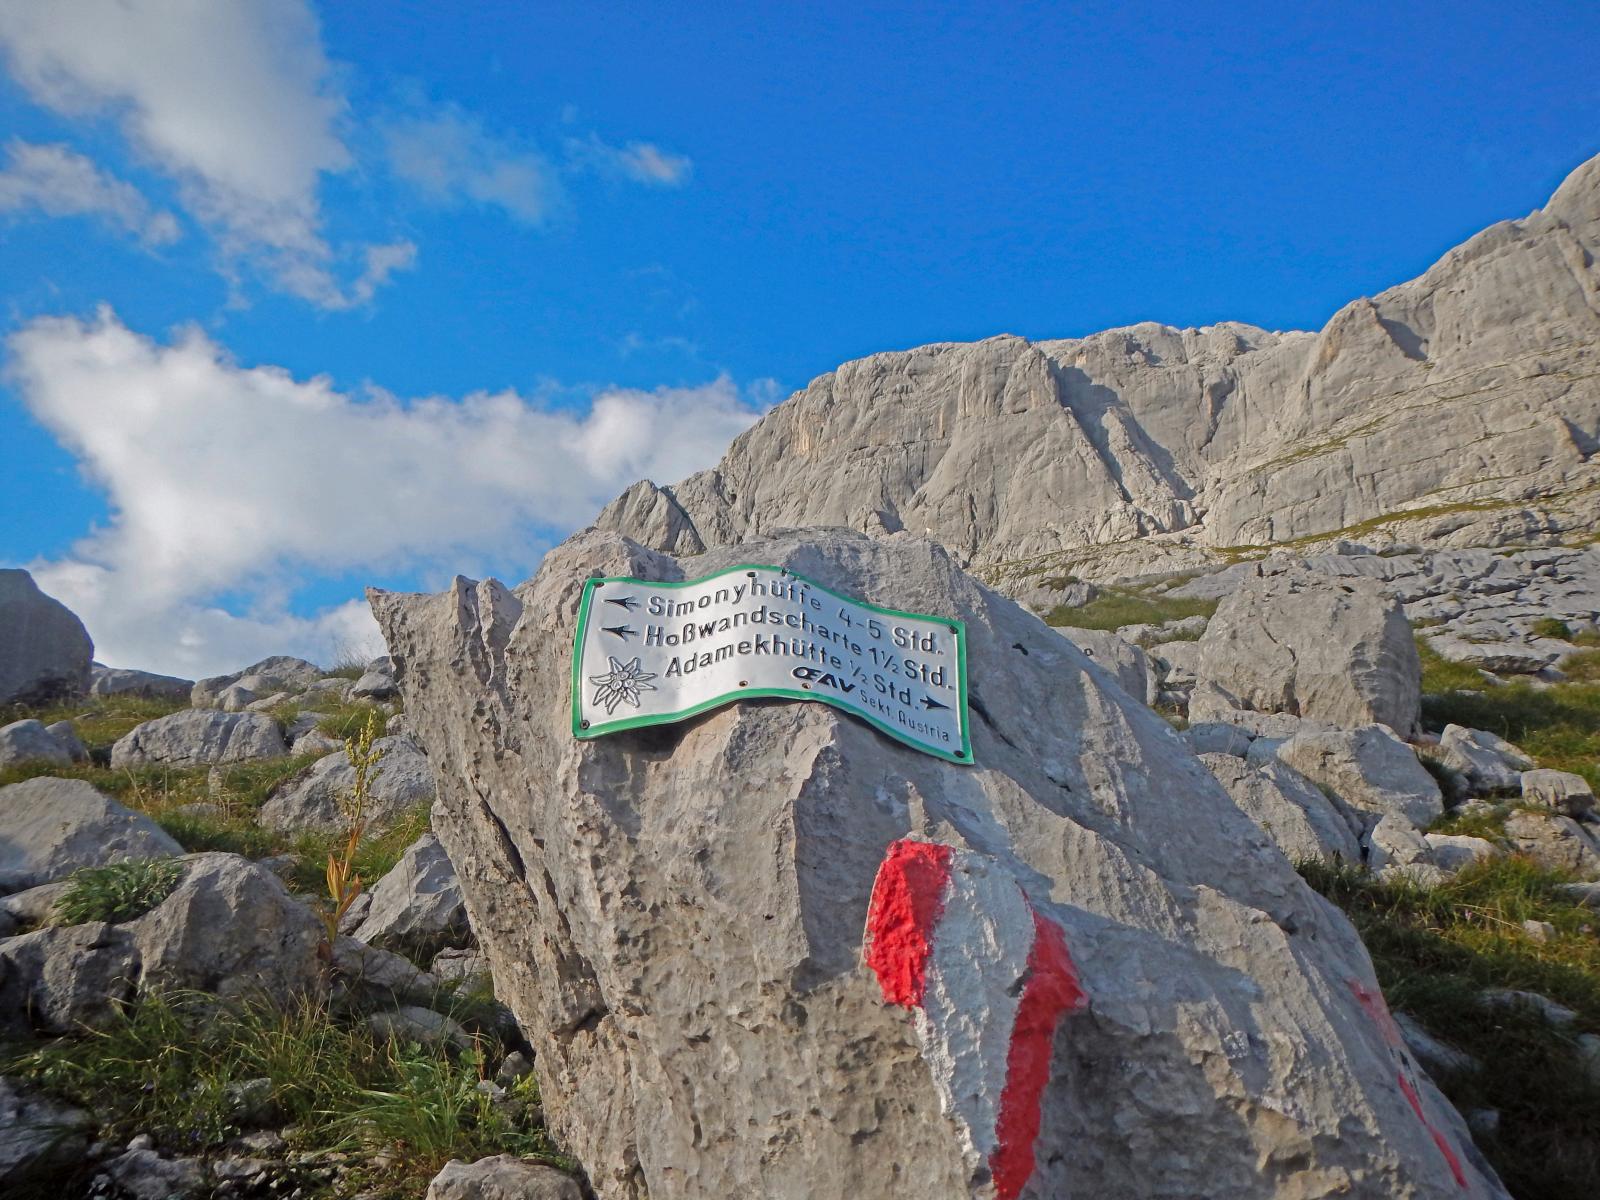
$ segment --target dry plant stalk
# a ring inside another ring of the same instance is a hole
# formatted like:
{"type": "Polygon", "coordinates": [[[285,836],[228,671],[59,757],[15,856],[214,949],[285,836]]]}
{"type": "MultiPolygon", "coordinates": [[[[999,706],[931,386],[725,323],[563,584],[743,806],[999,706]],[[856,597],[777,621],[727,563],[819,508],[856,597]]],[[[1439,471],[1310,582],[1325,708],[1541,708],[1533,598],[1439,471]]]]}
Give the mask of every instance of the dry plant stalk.
{"type": "Polygon", "coordinates": [[[367,825],[366,809],[369,799],[372,773],[385,752],[375,746],[378,730],[376,714],[371,714],[357,735],[345,740],[345,753],[355,772],[353,786],[339,798],[340,813],[345,823],[346,836],[341,850],[329,852],[326,873],[329,902],[322,915],[326,930],[326,949],[330,953],[338,936],[339,924],[362,890],[362,881],[354,866],[354,858],[367,825]]]}

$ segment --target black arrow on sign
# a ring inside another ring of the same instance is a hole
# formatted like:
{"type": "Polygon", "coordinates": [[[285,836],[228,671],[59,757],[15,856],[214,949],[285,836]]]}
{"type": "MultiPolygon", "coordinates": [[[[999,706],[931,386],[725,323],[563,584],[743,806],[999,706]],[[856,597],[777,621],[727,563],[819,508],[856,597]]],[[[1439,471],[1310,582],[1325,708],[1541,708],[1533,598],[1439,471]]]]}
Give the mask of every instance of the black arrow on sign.
{"type": "Polygon", "coordinates": [[[929,696],[925,695],[921,700],[926,709],[930,710],[937,709],[947,709],[949,706],[933,699],[929,696]]]}
{"type": "Polygon", "coordinates": [[[622,607],[626,610],[631,612],[636,605],[636,601],[631,595],[619,598],[605,598],[606,603],[622,607]]]}
{"type": "Polygon", "coordinates": [[[630,627],[624,626],[618,626],[616,627],[602,627],[604,631],[627,641],[631,636],[635,636],[637,632],[630,627]]]}

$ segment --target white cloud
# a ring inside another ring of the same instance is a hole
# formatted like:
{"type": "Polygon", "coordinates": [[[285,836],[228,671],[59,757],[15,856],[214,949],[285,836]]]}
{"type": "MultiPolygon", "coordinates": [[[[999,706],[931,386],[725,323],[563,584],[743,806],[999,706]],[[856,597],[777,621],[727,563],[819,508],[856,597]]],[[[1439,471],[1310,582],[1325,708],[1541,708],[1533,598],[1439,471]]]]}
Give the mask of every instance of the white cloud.
{"type": "Polygon", "coordinates": [[[131,331],[106,309],[91,323],[60,317],[34,321],[10,338],[12,380],[30,411],[77,457],[87,478],[107,493],[111,522],[83,539],[64,562],[32,564],[41,584],[84,617],[105,662],[192,674],[234,668],[266,652],[288,652],[366,629],[355,610],[339,609],[308,621],[287,615],[283,596],[311,574],[333,572],[451,571],[463,563],[497,562],[503,570],[530,570],[545,537],[585,524],[626,485],[641,477],[672,481],[712,463],[759,412],[725,377],[700,387],[602,391],[583,412],[557,408],[511,391],[402,401],[373,388],[358,397],[339,391],[325,377],[299,381],[278,367],[240,367],[216,344],[192,328],[165,345],[131,331]],[[252,611],[233,617],[214,603],[219,595],[248,597],[252,611]]]}
{"type": "Polygon", "coordinates": [[[479,118],[453,105],[444,105],[424,114],[413,114],[386,122],[382,129],[391,169],[435,205],[456,207],[470,203],[503,210],[510,218],[531,226],[542,223],[562,197],[557,177],[545,159],[535,151],[488,132],[479,118]]]}
{"type": "Polygon", "coordinates": [[[99,169],[90,159],[60,144],[35,144],[13,138],[5,145],[9,164],[0,174],[0,212],[20,213],[35,209],[50,217],[93,216],[117,230],[133,235],[150,248],[170,244],[182,235],[178,224],[171,212],[154,210],[139,189],[99,169]]]}
{"type": "Polygon", "coordinates": [[[36,101],[70,117],[112,113],[135,151],[178,181],[184,206],[214,234],[228,264],[251,263],[284,290],[329,308],[357,303],[357,291],[346,291],[334,275],[341,258],[322,236],[318,188],[324,174],[346,170],[353,161],[338,131],[347,105],[332,83],[315,16],[304,0],[253,3],[244,0],[0,0],[0,45],[12,74],[36,101]]]}
{"type": "Polygon", "coordinates": [[[692,175],[693,163],[688,157],[668,152],[649,142],[632,141],[620,147],[610,145],[592,133],[587,140],[568,139],[568,152],[575,161],[590,165],[604,172],[648,185],[670,187],[679,187],[687,183],[692,175]]]}

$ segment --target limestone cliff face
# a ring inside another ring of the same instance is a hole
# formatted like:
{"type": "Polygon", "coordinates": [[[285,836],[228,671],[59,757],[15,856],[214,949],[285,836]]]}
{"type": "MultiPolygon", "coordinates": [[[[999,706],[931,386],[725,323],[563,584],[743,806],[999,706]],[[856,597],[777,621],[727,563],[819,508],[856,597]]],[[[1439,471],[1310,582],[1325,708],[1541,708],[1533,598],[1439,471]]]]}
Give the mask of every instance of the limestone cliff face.
{"type": "Polygon", "coordinates": [[[1204,547],[1268,544],[1334,533],[1410,510],[1481,541],[1562,533],[1591,525],[1600,507],[1600,267],[1600,162],[1599,157],[1576,169],[1543,210],[1480,232],[1415,280],[1345,306],[1318,332],[1272,332],[1233,322],[1187,331],[1149,323],[1080,338],[1032,343],[1012,336],[874,355],[820,376],[735,441],[720,465],[669,488],[641,481],[605,510],[598,523],[674,553],[691,553],[791,526],[833,524],[871,531],[906,529],[933,537],[979,565],[1177,533],[1204,547]]]}

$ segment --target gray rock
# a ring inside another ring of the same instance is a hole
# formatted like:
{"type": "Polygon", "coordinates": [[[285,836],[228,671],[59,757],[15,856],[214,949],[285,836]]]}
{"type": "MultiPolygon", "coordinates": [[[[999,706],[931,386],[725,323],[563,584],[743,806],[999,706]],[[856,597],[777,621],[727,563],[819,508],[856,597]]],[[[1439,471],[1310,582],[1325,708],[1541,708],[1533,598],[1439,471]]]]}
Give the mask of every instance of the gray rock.
{"type": "Polygon", "coordinates": [[[262,698],[255,690],[241,684],[235,683],[222,690],[217,697],[215,706],[224,712],[233,713],[248,711],[262,698]]]}
{"type": "Polygon", "coordinates": [[[81,621],[61,603],[39,590],[28,571],[19,569],[0,569],[0,704],[39,703],[63,697],[81,696],[88,690],[93,645],[81,621]]]}
{"type": "Polygon", "coordinates": [[[1516,811],[1508,817],[1505,824],[1507,838],[1517,850],[1548,868],[1573,872],[1584,880],[1600,880],[1600,845],[1584,827],[1570,818],[1554,813],[1516,811]]]}
{"type": "Polygon", "coordinates": [[[103,1168],[129,1200],[183,1200],[200,1195],[207,1190],[206,1170],[201,1160],[186,1158],[164,1159],[152,1149],[131,1149],[106,1163],[103,1168]]]}
{"type": "Polygon", "coordinates": [[[1600,1087],[1600,1035],[1589,1033],[1578,1035],[1575,1041],[1578,1064],[1593,1086],[1600,1087]]]}
{"type": "Polygon", "coordinates": [[[1283,739],[1303,732],[1330,731],[1335,727],[1328,722],[1282,713],[1262,713],[1240,708],[1236,699],[1208,681],[1198,681],[1189,696],[1188,712],[1191,722],[1228,724],[1244,730],[1255,738],[1283,739]]]}
{"type": "Polygon", "coordinates": [[[350,696],[354,699],[389,700],[399,696],[399,689],[391,674],[369,671],[359,678],[350,690],[350,696]]]}
{"type": "Polygon", "coordinates": [[[1486,990],[1478,995],[1478,1002],[1483,1006],[1493,1008],[1521,1008],[1537,1013],[1547,1022],[1553,1025],[1566,1026],[1574,1022],[1578,1015],[1575,1011],[1535,992],[1515,989],[1496,988],[1486,990]]]}
{"type": "Polygon", "coordinates": [[[1277,761],[1254,768],[1240,758],[1222,754],[1201,753],[1200,758],[1238,806],[1260,826],[1292,863],[1308,860],[1339,860],[1356,865],[1362,861],[1360,848],[1349,822],[1334,802],[1294,770],[1277,761]]]}
{"type": "Polygon", "coordinates": [[[470,936],[464,903],[454,868],[435,835],[427,833],[409,847],[394,868],[371,889],[371,905],[364,921],[352,934],[359,941],[393,947],[407,946],[430,951],[470,936]]]}
{"type": "Polygon", "coordinates": [[[19,891],[59,879],[80,868],[133,859],[165,857],[184,853],[181,846],[149,818],[107,798],[85,781],[40,777],[0,789],[0,893],[19,891]]]}
{"type": "Polygon", "coordinates": [[[1379,722],[1407,736],[1416,728],[1420,706],[1420,664],[1411,630],[1400,605],[1379,583],[1358,579],[1334,579],[1314,572],[1296,570],[1247,578],[1238,591],[1223,600],[1199,642],[1198,680],[1208,681],[1234,700],[1234,708],[1320,719],[1345,728],[1379,722]]]}
{"type": "Polygon", "coordinates": [[[1435,636],[1428,639],[1431,647],[1447,661],[1467,665],[1498,674],[1533,675],[1549,666],[1557,657],[1554,653],[1538,651],[1525,643],[1508,641],[1475,642],[1447,636],[1435,636]]]}
{"type": "Polygon", "coordinates": [[[0,909],[20,925],[35,926],[43,924],[51,918],[55,904],[69,889],[69,881],[64,879],[57,882],[35,886],[0,898],[0,909]]]}
{"type": "Polygon", "coordinates": [[[73,760],[68,748],[41,722],[35,719],[25,719],[0,727],[0,767],[26,763],[41,763],[62,766],[69,766],[73,760]]]}
{"type": "Polygon", "coordinates": [[[426,1045],[449,1045],[464,1049],[471,1046],[471,1038],[460,1024],[449,1017],[428,1008],[412,1005],[407,1005],[396,1009],[370,1013],[368,1024],[375,1034],[382,1038],[392,1038],[402,1041],[413,1041],[426,1045]]]}
{"type": "Polygon", "coordinates": [[[583,1194],[576,1181],[554,1168],[516,1158],[510,1155],[501,1155],[469,1163],[451,1159],[430,1184],[424,1200],[581,1200],[583,1194]]]}
{"type": "Polygon", "coordinates": [[[72,763],[85,763],[89,761],[89,753],[78,735],[76,727],[71,720],[61,720],[47,725],[46,729],[63,749],[72,763]]]}
{"type": "Polygon", "coordinates": [[[1059,576],[1033,575],[1024,577],[1006,589],[1013,598],[1041,617],[1047,617],[1058,608],[1075,609],[1090,603],[1100,592],[1093,584],[1059,576]]]}
{"type": "Polygon", "coordinates": [[[1198,639],[1156,643],[1149,651],[1159,670],[1164,684],[1169,687],[1192,687],[1197,679],[1202,651],[1198,639]]]}
{"type": "Polygon", "coordinates": [[[69,927],[50,927],[0,941],[0,1031],[14,1036],[32,1032],[57,1035],[108,1025],[135,993],[139,959],[133,936],[128,927],[95,922],[69,927]]]}
{"type": "Polygon", "coordinates": [[[1514,746],[1490,732],[1465,728],[1452,724],[1446,726],[1440,738],[1438,757],[1445,766],[1461,775],[1472,789],[1481,792],[1505,792],[1515,790],[1520,786],[1520,773],[1534,764],[1514,746]]]}
{"type": "Polygon", "coordinates": [[[89,1146],[88,1131],[93,1121],[86,1112],[24,1090],[11,1080],[0,1076],[0,1187],[19,1190],[26,1184],[39,1183],[81,1162],[89,1146]]]}
{"type": "Polygon", "coordinates": [[[1500,856],[1501,852],[1495,844],[1485,839],[1473,836],[1426,833],[1424,837],[1428,847],[1428,860],[1445,870],[1453,873],[1477,862],[1484,861],[1500,856]]]}
{"type": "Polygon", "coordinates": [[[126,927],[133,932],[141,963],[140,984],[145,991],[197,990],[224,997],[265,994],[280,999],[299,994],[317,994],[324,985],[318,950],[325,934],[320,920],[290,894],[277,876],[263,867],[231,853],[203,853],[187,858],[184,877],[162,903],[126,927]]]}
{"type": "Polygon", "coordinates": [[[341,935],[336,942],[331,962],[340,986],[346,995],[364,1005],[394,1006],[408,1004],[424,1005],[435,1001],[442,982],[430,973],[423,971],[401,955],[358,941],[352,937],[341,935]]]}
{"type": "MultiPolygon", "coordinates": [[[[1458,1197],[1435,1140],[1395,1083],[1398,1063],[1378,1019],[1371,966],[1350,924],[1307,888],[1162,718],[1111,685],[1056,633],[955,567],[946,551],[907,534],[871,539],[817,529],[710,551],[683,564],[593,529],[551,551],[535,580],[516,591],[462,580],[435,598],[370,593],[414,722],[442,784],[434,826],[457,869],[475,930],[547,1080],[546,1119],[605,1199],[850,1195],[891,1177],[896,1195],[991,1196],[987,1149],[1008,1063],[1009,1020],[1034,938],[1059,934],[1089,1005],[1057,1026],[1028,1195],[1126,1199],[1155,1195],[1303,1196],[1308,1177],[1322,1189],[1458,1197]],[[681,580],[746,562],[780,565],[852,597],[964,621],[973,701],[973,766],[958,766],[915,752],[834,708],[802,702],[732,704],[678,725],[583,741],[570,737],[571,647],[582,580],[595,574],[681,580]],[[885,847],[903,839],[949,848],[949,895],[932,941],[940,966],[918,1014],[888,1000],[862,944],[885,847]]],[[[1417,1079],[1419,1101],[1481,1195],[1506,1194],[1472,1151],[1464,1124],[1427,1080],[1417,1079]]],[[[1056,404],[1044,373],[1035,395],[1056,404]]],[[[799,461],[789,483],[807,486],[799,461]]]]}
{"type": "Polygon", "coordinates": [[[344,743],[316,729],[312,729],[293,740],[292,754],[297,757],[316,756],[327,756],[344,750],[344,743]]]}
{"type": "Polygon", "coordinates": [[[1148,656],[1143,649],[1124,640],[1113,632],[1064,627],[1057,630],[1097,666],[1105,670],[1134,699],[1145,704],[1154,704],[1158,685],[1148,656]]]}
{"type": "Polygon", "coordinates": [[[1524,799],[1556,810],[1569,816],[1578,817],[1593,810],[1595,806],[1595,794],[1584,778],[1575,774],[1549,769],[1537,769],[1524,772],[1520,777],[1520,788],[1524,799]]]}
{"type": "Polygon", "coordinates": [[[1556,936],[1555,926],[1550,922],[1533,919],[1527,919],[1522,922],[1522,927],[1524,931],[1531,940],[1540,943],[1546,943],[1556,936]]]}
{"type": "MultiPolygon", "coordinates": [[[[262,826],[283,832],[305,829],[335,829],[343,826],[338,802],[354,788],[355,774],[346,754],[328,754],[299,775],[279,786],[262,807],[258,816],[262,826]]],[[[383,737],[373,744],[383,755],[370,780],[370,804],[367,814],[370,829],[377,831],[419,804],[431,802],[435,794],[432,769],[414,741],[405,737],[383,737]]]]}
{"type": "Polygon", "coordinates": [[[160,699],[188,701],[195,681],[138,670],[108,668],[95,664],[91,671],[90,694],[103,697],[131,695],[160,699]]]}
{"type": "Polygon", "coordinates": [[[1297,734],[1276,747],[1276,757],[1335,794],[1348,805],[1377,817],[1397,812],[1414,826],[1424,827],[1442,815],[1443,805],[1439,787],[1410,748],[1383,725],[1370,725],[1360,729],[1333,732],[1297,734]]]}
{"type": "Polygon", "coordinates": [[[1367,865],[1376,873],[1381,873],[1392,867],[1404,867],[1429,860],[1429,845],[1419,830],[1408,820],[1397,813],[1391,812],[1385,814],[1370,831],[1367,838],[1367,865]]]}
{"type": "Polygon", "coordinates": [[[262,1125],[271,1121],[278,1110],[273,1097],[273,1084],[271,1078],[258,1077],[230,1083],[223,1088],[223,1100],[224,1110],[231,1121],[243,1126],[262,1125]]]}
{"type": "Polygon", "coordinates": [[[191,709],[140,724],[115,743],[110,756],[113,768],[148,763],[176,765],[196,765],[226,763],[284,756],[288,749],[276,720],[261,713],[224,713],[213,710],[191,709]]]}
{"type": "Polygon", "coordinates": [[[1431,1035],[1417,1020],[1402,1012],[1395,1012],[1393,1016],[1408,1049],[1429,1073],[1436,1076],[1479,1071],[1483,1065],[1472,1055],[1431,1035]]]}
{"type": "Polygon", "coordinates": [[[1183,733],[1184,739],[1197,754],[1225,754],[1240,758],[1245,758],[1256,736],[1241,727],[1223,722],[1192,722],[1183,733]]]}
{"type": "Polygon", "coordinates": [[[197,681],[190,692],[191,704],[197,708],[217,706],[222,695],[232,686],[241,685],[259,695],[282,691],[297,692],[308,689],[318,683],[323,675],[321,668],[305,660],[286,656],[273,656],[231,674],[210,677],[197,681]]]}
{"type": "Polygon", "coordinates": [[[480,950],[452,948],[440,951],[434,958],[430,967],[431,973],[444,983],[456,983],[470,986],[489,981],[491,976],[491,969],[487,958],[480,950]]]}

